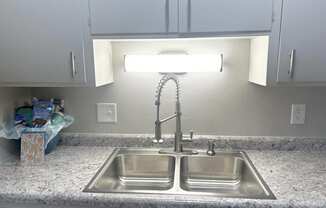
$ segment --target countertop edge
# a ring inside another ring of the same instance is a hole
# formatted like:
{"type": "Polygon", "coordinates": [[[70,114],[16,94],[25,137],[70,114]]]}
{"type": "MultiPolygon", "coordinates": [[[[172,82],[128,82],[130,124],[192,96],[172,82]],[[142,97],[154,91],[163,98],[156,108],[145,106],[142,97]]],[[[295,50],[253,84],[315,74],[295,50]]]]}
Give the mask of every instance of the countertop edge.
{"type": "Polygon", "coordinates": [[[181,207],[212,208],[217,207],[226,208],[274,208],[292,207],[303,208],[319,208],[326,207],[326,201],[305,201],[307,202],[288,200],[262,200],[248,199],[226,198],[222,198],[211,200],[205,199],[202,201],[188,199],[181,199],[179,196],[174,199],[151,198],[151,195],[145,196],[137,196],[133,194],[131,198],[126,196],[122,197],[117,194],[117,197],[107,198],[98,194],[92,194],[77,198],[64,196],[60,195],[48,196],[29,195],[25,196],[9,193],[7,194],[0,194],[0,204],[16,205],[31,205],[57,207],[99,207],[114,208],[118,207],[131,208],[157,207],[162,208],[169,208],[173,207],[177,208],[181,207]]]}

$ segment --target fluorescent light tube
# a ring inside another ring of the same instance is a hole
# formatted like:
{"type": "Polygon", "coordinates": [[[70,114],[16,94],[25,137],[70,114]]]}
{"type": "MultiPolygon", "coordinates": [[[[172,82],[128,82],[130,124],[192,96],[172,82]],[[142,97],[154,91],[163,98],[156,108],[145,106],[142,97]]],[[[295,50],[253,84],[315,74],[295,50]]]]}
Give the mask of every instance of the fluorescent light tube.
{"type": "Polygon", "coordinates": [[[126,72],[168,72],[172,73],[203,72],[219,72],[221,68],[222,60],[222,56],[218,54],[204,54],[198,55],[176,54],[160,54],[156,55],[126,55],[124,60],[125,68],[126,72]]]}

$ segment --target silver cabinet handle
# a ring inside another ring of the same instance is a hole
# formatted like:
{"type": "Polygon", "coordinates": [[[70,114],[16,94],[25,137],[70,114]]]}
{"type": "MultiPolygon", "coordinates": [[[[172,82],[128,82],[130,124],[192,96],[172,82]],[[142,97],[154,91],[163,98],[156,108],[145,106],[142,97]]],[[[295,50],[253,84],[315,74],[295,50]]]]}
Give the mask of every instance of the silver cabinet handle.
{"type": "Polygon", "coordinates": [[[169,17],[170,13],[170,9],[168,8],[170,8],[170,4],[169,0],[165,0],[165,20],[166,32],[169,32],[170,23],[170,19],[169,17]]]}
{"type": "Polygon", "coordinates": [[[75,61],[75,57],[74,52],[70,52],[71,62],[72,77],[74,78],[75,77],[77,73],[75,61]]]}
{"type": "Polygon", "coordinates": [[[295,53],[295,49],[291,50],[291,53],[289,54],[290,58],[290,67],[288,72],[289,76],[291,79],[293,78],[294,66],[295,53]]]}
{"type": "Polygon", "coordinates": [[[224,66],[224,56],[222,52],[220,55],[221,61],[220,72],[223,72],[224,66]]]}
{"type": "Polygon", "coordinates": [[[188,0],[188,9],[187,22],[188,32],[191,32],[191,0],[188,0]]]}

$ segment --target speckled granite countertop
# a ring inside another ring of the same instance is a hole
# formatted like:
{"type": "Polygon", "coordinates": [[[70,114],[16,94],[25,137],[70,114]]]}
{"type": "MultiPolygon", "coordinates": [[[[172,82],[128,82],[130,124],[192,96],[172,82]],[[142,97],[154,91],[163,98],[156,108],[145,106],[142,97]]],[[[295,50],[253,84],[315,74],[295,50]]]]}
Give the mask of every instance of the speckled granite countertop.
{"type": "MultiPolygon", "coordinates": [[[[193,140],[191,143],[185,144],[189,147],[196,148],[207,148],[207,140],[215,141],[216,148],[223,149],[267,150],[277,150],[292,151],[296,150],[313,151],[326,151],[326,138],[290,137],[279,137],[257,136],[253,137],[243,136],[226,136],[204,135],[195,135],[193,140]]],[[[174,135],[163,135],[164,142],[163,144],[153,145],[152,140],[154,139],[154,135],[148,134],[107,134],[75,133],[65,133],[61,135],[63,145],[74,146],[103,146],[126,147],[147,147],[151,146],[156,147],[173,147],[174,141],[174,135]]]]}
{"type": "Polygon", "coordinates": [[[262,200],[232,199],[211,197],[195,196],[189,196],[129,194],[104,194],[82,193],[83,189],[111,153],[113,148],[109,146],[59,146],[57,150],[47,156],[45,164],[34,166],[24,166],[19,164],[17,158],[13,158],[6,162],[0,163],[0,203],[15,203],[22,204],[26,203],[48,205],[60,207],[72,206],[83,207],[171,207],[227,207],[231,208],[240,207],[252,208],[261,207],[326,207],[326,151],[315,150],[311,151],[303,150],[297,151],[261,150],[247,150],[248,155],[258,170],[277,198],[277,200],[262,200]]]}

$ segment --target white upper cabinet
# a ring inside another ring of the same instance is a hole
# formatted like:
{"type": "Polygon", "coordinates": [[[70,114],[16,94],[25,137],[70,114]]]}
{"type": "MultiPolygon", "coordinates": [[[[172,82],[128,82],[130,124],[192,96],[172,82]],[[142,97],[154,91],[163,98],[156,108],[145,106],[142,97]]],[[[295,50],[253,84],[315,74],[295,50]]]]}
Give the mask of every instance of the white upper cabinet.
{"type": "Polygon", "coordinates": [[[283,82],[293,82],[297,83],[304,82],[326,82],[326,62],[325,53],[326,43],[325,39],[326,35],[326,26],[325,22],[326,18],[326,0],[315,0],[311,1],[307,0],[285,0],[283,7],[283,14],[281,30],[281,39],[279,61],[278,81],[283,82]]]}
{"type": "Polygon", "coordinates": [[[94,35],[112,35],[135,34],[147,34],[170,33],[177,32],[177,16],[178,0],[89,0],[91,19],[91,33],[94,35]]]}
{"type": "Polygon", "coordinates": [[[37,83],[41,82],[52,83],[81,83],[85,81],[84,45],[83,18],[83,12],[82,5],[79,0],[67,0],[63,1],[51,0],[0,0],[0,25],[1,29],[0,42],[0,83],[37,83]]]}
{"type": "Polygon", "coordinates": [[[184,34],[187,33],[227,33],[240,32],[244,33],[249,32],[265,32],[271,30],[273,10],[273,0],[89,0],[91,16],[91,33],[94,35],[102,35],[122,37],[125,35],[167,34],[172,33],[176,34],[180,33],[184,34]]]}
{"type": "Polygon", "coordinates": [[[211,33],[244,32],[269,31],[271,30],[273,10],[273,0],[180,0],[180,20],[181,32],[200,33],[211,33]]]}
{"type": "Polygon", "coordinates": [[[91,40],[88,23],[89,15],[88,0],[27,0],[0,0],[0,7],[0,86],[24,86],[28,87],[41,86],[63,87],[78,86],[98,86],[113,83],[111,63],[109,60],[110,54],[110,43],[101,44],[95,43],[91,40]],[[108,60],[102,61],[103,57],[108,57],[108,60]]]}

